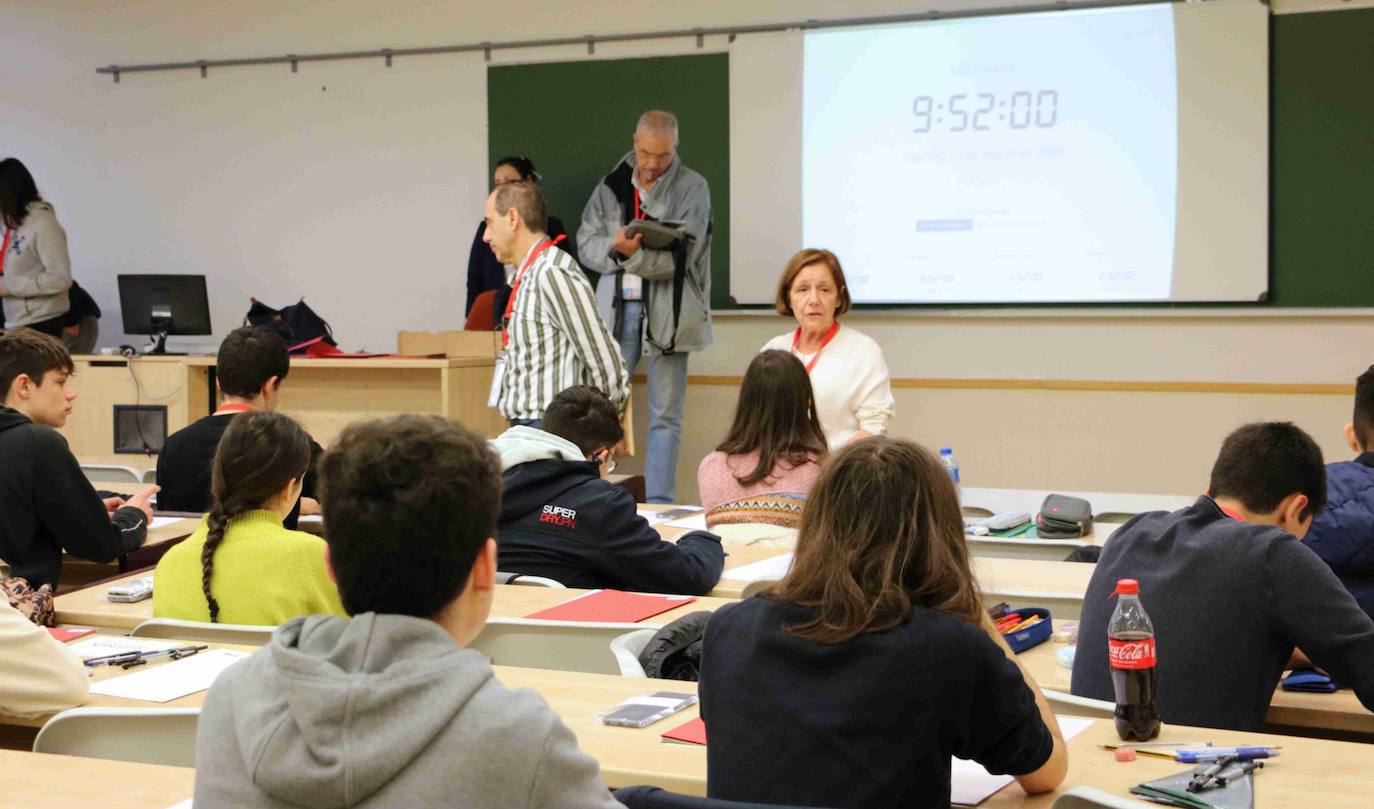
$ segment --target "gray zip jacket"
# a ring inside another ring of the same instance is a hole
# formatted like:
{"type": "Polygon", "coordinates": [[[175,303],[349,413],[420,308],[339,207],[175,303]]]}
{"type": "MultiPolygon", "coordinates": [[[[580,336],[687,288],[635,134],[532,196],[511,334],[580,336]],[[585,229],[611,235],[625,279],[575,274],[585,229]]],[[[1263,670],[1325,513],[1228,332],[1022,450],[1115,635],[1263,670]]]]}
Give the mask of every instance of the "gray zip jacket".
{"type": "Polygon", "coordinates": [[[631,218],[615,188],[624,186],[637,161],[630,151],[595,188],[584,210],[577,236],[579,260],[583,267],[612,277],[613,283],[603,282],[597,286],[598,309],[616,336],[622,271],[644,278],[643,298],[646,309],[643,339],[646,352],[659,355],[664,347],[672,345],[676,352],[697,351],[711,344],[710,275],[711,211],[708,184],[700,174],[684,166],[678,156],[645,199],[644,210],[652,219],[684,222],[691,237],[677,331],[673,334],[674,258],[670,251],[642,248],[628,259],[621,262],[612,249],[613,236],[631,218]]]}
{"type": "Polygon", "coordinates": [[[614,809],[618,806],[601,780],[597,763],[578,749],[574,735],[537,693],[524,689],[510,691],[497,681],[487,660],[478,652],[461,648],[433,621],[400,615],[365,613],[350,619],[328,616],[298,617],[277,629],[270,644],[220,675],[208,693],[197,728],[195,809],[308,807],[312,809],[432,807],[570,807],[574,809],[614,809]]]}
{"type": "Polygon", "coordinates": [[[70,307],[68,290],[73,282],[65,232],[58,222],[53,208],[48,202],[34,201],[28,205],[26,217],[12,235],[8,251],[4,260],[2,284],[4,292],[3,308],[6,329],[24,326],[52,319],[66,313],[70,307]]]}

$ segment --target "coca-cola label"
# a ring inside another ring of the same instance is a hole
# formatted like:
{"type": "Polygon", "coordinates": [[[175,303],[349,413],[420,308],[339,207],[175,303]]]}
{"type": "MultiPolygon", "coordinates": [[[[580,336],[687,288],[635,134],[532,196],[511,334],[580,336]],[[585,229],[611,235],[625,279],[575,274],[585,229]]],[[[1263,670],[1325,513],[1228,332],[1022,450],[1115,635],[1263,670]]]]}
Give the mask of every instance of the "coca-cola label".
{"type": "Polygon", "coordinates": [[[1109,659],[1111,668],[1132,670],[1153,668],[1156,664],[1155,640],[1151,638],[1129,641],[1109,639],[1109,659]]]}

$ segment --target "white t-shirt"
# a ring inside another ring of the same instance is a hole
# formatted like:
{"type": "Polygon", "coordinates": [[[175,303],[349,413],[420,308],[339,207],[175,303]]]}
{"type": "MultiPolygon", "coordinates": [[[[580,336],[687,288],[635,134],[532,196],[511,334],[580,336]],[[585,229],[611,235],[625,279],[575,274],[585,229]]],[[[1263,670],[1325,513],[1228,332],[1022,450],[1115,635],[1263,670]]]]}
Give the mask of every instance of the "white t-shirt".
{"type": "MultiPolygon", "coordinates": [[[[894,402],[890,385],[890,375],[880,348],[874,340],[856,329],[843,325],[823,351],[810,375],[819,419],[831,450],[841,446],[862,429],[876,435],[885,434],[894,412],[894,402]]],[[[795,329],[768,341],[761,350],[773,349],[791,352],[795,329]]],[[[814,355],[796,353],[805,366],[814,355]]]]}

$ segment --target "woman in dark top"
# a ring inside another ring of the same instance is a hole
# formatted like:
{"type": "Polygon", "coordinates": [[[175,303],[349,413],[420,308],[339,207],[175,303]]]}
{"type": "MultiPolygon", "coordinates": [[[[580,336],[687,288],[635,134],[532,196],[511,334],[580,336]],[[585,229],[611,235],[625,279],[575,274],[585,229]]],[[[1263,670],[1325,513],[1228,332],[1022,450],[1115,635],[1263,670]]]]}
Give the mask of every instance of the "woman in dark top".
{"type": "MultiPolygon", "coordinates": [[[[470,251],[467,278],[465,316],[470,312],[478,295],[489,290],[497,290],[493,308],[493,329],[498,329],[511,290],[506,275],[505,265],[497,260],[490,246],[483,241],[484,222],[479,222],[470,251]]],[[[493,185],[498,186],[508,182],[527,181],[537,182],[542,179],[531,161],[527,157],[507,156],[498,161],[493,173],[493,185]]],[[[577,256],[572,234],[568,234],[559,218],[549,215],[547,222],[546,234],[551,238],[566,237],[559,247],[577,260],[577,256]]]]}
{"type": "Polygon", "coordinates": [[[1012,774],[1027,792],[1049,791],[1062,782],[1068,765],[1057,724],[1037,687],[1016,661],[987,616],[971,572],[957,496],[948,474],[929,452],[908,442],[876,437],[851,444],[830,459],[805,504],[792,571],[763,595],[717,610],[706,628],[699,690],[708,736],[708,796],[721,799],[828,807],[949,807],[952,755],[973,760],[995,773],[1012,774]]]}

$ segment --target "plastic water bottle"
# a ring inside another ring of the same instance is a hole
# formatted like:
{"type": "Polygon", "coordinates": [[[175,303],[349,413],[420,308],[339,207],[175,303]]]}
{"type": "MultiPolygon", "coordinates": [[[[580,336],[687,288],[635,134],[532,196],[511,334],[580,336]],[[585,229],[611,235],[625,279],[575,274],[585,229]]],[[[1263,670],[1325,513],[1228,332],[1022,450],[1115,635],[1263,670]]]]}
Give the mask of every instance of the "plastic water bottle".
{"type": "Polygon", "coordinates": [[[1114,593],[1119,599],[1108,624],[1109,660],[1115,695],[1115,726],[1122,741],[1148,741],[1159,734],[1161,722],[1156,700],[1156,656],[1154,627],[1140,600],[1138,580],[1120,579],[1114,593]]]}
{"type": "Polygon", "coordinates": [[[957,492],[960,487],[960,477],[959,464],[954,456],[951,448],[941,448],[939,452],[941,461],[954,482],[957,492]]]}

